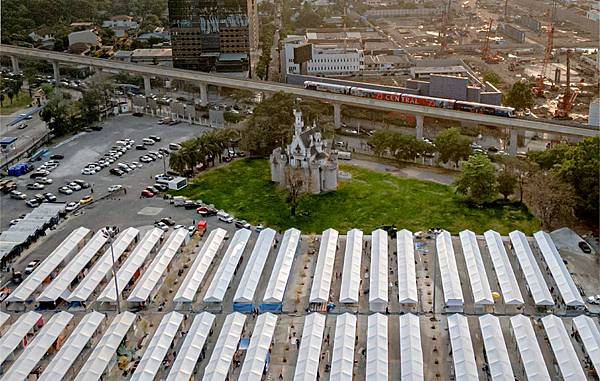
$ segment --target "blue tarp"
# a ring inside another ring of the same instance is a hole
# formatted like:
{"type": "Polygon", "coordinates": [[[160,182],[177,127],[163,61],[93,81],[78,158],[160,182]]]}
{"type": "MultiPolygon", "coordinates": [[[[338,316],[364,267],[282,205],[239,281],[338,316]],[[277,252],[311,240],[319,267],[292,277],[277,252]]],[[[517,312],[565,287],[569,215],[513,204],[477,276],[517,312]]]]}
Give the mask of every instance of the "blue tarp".
{"type": "Polygon", "coordinates": [[[267,304],[262,304],[258,307],[261,313],[266,312],[277,313],[281,313],[282,311],[282,305],[281,303],[271,304],[265,303],[267,304]]]}
{"type": "Polygon", "coordinates": [[[234,312],[247,313],[249,314],[253,312],[254,308],[254,306],[253,304],[245,303],[235,303],[234,302],[233,307],[234,312]]]}

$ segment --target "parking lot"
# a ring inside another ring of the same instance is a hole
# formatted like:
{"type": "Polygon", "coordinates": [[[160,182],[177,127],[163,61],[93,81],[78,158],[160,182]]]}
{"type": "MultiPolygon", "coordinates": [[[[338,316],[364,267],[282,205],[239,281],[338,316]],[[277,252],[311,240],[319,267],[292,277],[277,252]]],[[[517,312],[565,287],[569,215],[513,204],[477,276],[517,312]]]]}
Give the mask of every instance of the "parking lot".
{"type": "MultiPolygon", "coordinates": [[[[54,181],[42,190],[27,190],[26,185],[34,182],[29,173],[17,178],[18,190],[28,195],[27,199],[33,198],[34,194],[50,192],[57,196],[59,202],[76,202],[93,191],[93,197],[98,198],[108,193],[108,186],[118,184],[126,188],[126,194],[119,194],[119,198],[129,200],[137,200],[142,189],[155,183],[153,176],[163,172],[163,163],[161,159],[148,163],[142,163],[142,168],[138,168],[120,177],[109,174],[109,170],[119,163],[139,161],[139,157],[148,152],[136,150],[135,145],[142,144],[142,139],[150,135],[161,136],[161,141],[148,148],[155,151],[162,147],[166,148],[171,142],[180,142],[202,133],[205,128],[185,123],[170,126],[158,125],[157,119],[149,117],[134,117],[130,115],[121,115],[104,121],[102,131],[84,132],[64,140],[51,149],[51,154],[64,155],[64,159],[60,160],[60,165],[47,176],[54,181]],[[85,165],[96,161],[113,147],[116,141],[127,138],[135,140],[134,146],[110,166],[93,175],[82,175],[81,171],[85,165]],[[80,179],[90,184],[90,188],[76,191],[69,195],[60,194],[57,189],[75,179],[80,179]]],[[[2,213],[0,220],[0,229],[5,230],[9,225],[10,221],[31,210],[23,200],[10,199],[9,195],[4,194],[0,195],[0,206],[2,213]]],[[[118,210],[127,214],[136,210],[127,211],[129,203],[119,203],[118,210]]],[[[45,160],[34,163],[39,167],[45,160]]],[[[164,162],[168,166],[168,157],[164,162]]]]}

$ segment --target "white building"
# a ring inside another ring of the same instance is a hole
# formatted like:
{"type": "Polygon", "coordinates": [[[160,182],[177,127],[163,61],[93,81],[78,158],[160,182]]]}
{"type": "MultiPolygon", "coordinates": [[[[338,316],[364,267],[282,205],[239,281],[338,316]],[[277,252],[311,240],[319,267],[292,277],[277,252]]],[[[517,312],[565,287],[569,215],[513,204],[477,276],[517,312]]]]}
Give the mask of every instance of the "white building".
{"type": "MultiPolygon", "coordinates": [[[[316,75],[320,74],[327,75],[349,75],[356,74],[364,68],[364,58],[362,49],[354,48],[347,48],[338,44],[312,44],[312,59],[307,62],[307,74],[312,75],[316,75]]],[[[285,41],[285,65],[286,73],[295,74],[300,74],[300,65],[294,63],[294,49],[307,43],[306,37],[302,36],[289,36],[285,41]]]]}
{"type": "Polygon", "coordinates": [[[600,22],[600,11],[596,10],[589,10],[587,13],[587,18],[594,21],[600,22]]]}
{"type": "Polygon", "coordinates": [[[123,37],[128,30],[137,29],[139,26],[137,22],[130,16],[122,15],[114,16],[109,19],[104,21],[102,26],[106,28],[112,29],[115,33],[115,37],[123,37]]]}
{"type": "Polygon", "coordinates": [[[589,110],[588,125],[596,127],[600,127],[600,99],[595,99],[590,103],[589,110]]]}
{"type": "Polygon", "coordinates": [[[327,148],[328,142],[321,139],[321,133],[316,131],[316,126],[305,130],[301,111],[294,110],[295,130],[292,141],[285,150],[277,147],[270,156],[271,180],[278,183],[286,188],[292,176],[300,176],[300,180],[294,177],[294,181],[301,180],[301,185],[304,191],[315,194],[328,191],[336,190],[338,165],[337,153],[331,151],[327,148]],[[297,171],[291,175],[289,171],[297,171]]]}

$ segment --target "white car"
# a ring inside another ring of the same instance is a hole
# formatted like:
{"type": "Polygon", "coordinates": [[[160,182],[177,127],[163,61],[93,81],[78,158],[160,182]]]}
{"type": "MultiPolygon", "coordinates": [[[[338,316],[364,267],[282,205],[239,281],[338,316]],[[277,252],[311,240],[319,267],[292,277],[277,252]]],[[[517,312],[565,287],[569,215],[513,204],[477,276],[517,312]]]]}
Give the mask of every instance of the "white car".
{"type": "Polygon", "coordinates": [[[58,192],[67,195],[71,195],[73,192],[73,190],[66,186],[65,186],[58,188],[58,192]]]}
{"type": "Polygon", "coordinates": [[[67,187],[74,191],[78,191],[81,190],[81,186],[78,184],[74,182],[70,182],[72,183],[67,184],[67,187]]]}
{"type": "Polygon", "coordinates": [[[132,161],[130,165],[134,165],[138,168],[141,168],[143,165],[140,163],[136,161],[133,162],[132,161]]]}
{"type": "Polygon", "coordinates": [[[34,260],[30,262],[29,262],[25,269],[25,274],[31,274],[39,264],[41,262],[38,260],[34,260]]]}
{"type": "Polygon", "coordinates": [[[123,189],[123,186],[121,185],[113,185],[108,187],[108,192],[112,193],[123,189]]]}
{"type": "Polygon", "coordinates": [[[16,218],[18,219],[14,219],[10,221],[9,225],[11,226],[15,225],[23,219],[20,218],[16,218]]]}
{"type": "Polygon", "coordinates": [[[69,202],[65,207],[65,211],[70,212],[76,210],[79,205],[78,203],[74,202],[69,202]]]}
{"type": "Polygon", "coordinates": [[[37,179],[37,182],[43,184],[52,184],[53,182],[53,180],[49,178],[45,177],[42,177],[37,179]]]}
{"type": "Polygon", "coordinates": [[[230,216],[219,216],[219,220],[221,221],[229,224],[234,222],[234,219],[230,216]]]}
{"type": "Polygon", "coordinates": [[[155,225],[155,226],[164,231],[168,231],[169,229],[169,228],[165,223],[161,222],[157,222],[155,225]]]}
{"type": "Polygon", "coordinates": [[[86,175],[93,175],[97,172],[95,170],[87,168],[84,168],[81,172],[81,174],[86,175]]]}

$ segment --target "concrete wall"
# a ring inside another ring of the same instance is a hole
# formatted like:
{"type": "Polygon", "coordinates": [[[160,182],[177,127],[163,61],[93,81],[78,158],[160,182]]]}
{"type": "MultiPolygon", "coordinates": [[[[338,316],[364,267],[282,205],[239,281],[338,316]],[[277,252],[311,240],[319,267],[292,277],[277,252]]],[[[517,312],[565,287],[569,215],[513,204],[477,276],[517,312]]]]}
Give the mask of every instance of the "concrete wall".
{"type": "Polygon", "coordinates": [[[347,86],[355,86],[369,89],[386,91],[397,92],[406,92],[411,94],[416,93],[415,91],[407,88],[401,87],[394,87],[374,84],[352,81],[343,80],[330,78],[319,77],[307,75],[291,74],[286,74],[286,83],[293,85],[303,86],[304,81],[316,81],[325,83],[342,85],[347,86]]]}
{"type": "Polygon", "coordinates": [[[471,86],[467,86],[467,100],[471,102],[480,102],[480,97],[481,89],[478,87],[471,86]]]}
{"type": "Polygon", "coordinates": [[[514,26],[509,24],[504,23],[499,25],[499,31],[503,34],[520,43],[524,43],[525,41],[525,32],[518,28],[514,26]]]}
{"type": "Polygon", "coordinates": [[[541,30],[541,22],[531,17],[526,15],[523,15],[517,19],[517,23],[535,32],[537,32],[541,30]]]}
{"type": "Polygon", "coordinates": [[[481,92],[480,95],[480,103],[489,104],[500,106],[502,103],[502,93],[500,92],[481,92]]]}
{"type": "Polygon", "coordinates": [[[468,79],[463,77],[449,77],[432,75],[430,79],[429,96],[435,97],[455,99],[458,100],[467,100],[467,93],[468,79]]]}

